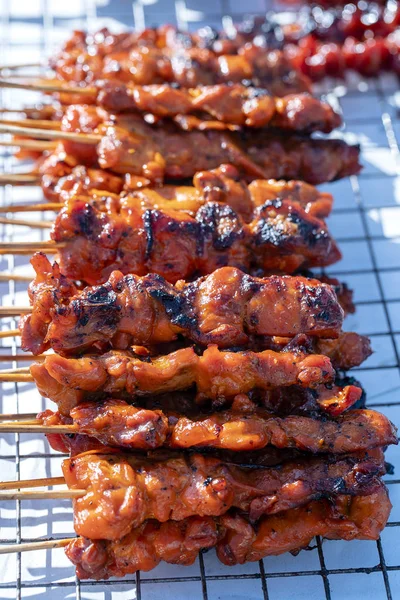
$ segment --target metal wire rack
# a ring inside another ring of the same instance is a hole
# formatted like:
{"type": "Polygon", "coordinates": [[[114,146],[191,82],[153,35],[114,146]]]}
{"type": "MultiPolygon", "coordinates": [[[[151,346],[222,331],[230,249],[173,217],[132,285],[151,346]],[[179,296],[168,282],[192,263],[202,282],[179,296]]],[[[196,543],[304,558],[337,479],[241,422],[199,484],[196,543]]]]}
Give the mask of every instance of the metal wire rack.
{"type": "MultiPolygon", "coordinates": [[[[163,564],[150,573],[141,573],[122,581],[78,582],[62,550],[0,556],[0,599],[48,596],[52,598],[155,600],[162,598],[205,600],[250,598],[255,600],[348,599],[368,598],[395,600],[400,598],[400,558],[397,551],[400,528],[400,458],[397,449],[390,449],[386,457],[395,467],[395,474],[386,476],[394,509],[389,523],[379,542],[316,541],[310,550],[299,554],[271,558],[234,568],[223,567],[212,552],[204,553],[193,566],[184,568],[163,564]]],[[[329,271],[339,276],[355,289],[357,312],[347,320],[346,328],[370,335],[376,352],[355,374],[367,389],[368,405],[377,407],[400,425],[400,93],[397,79],[384,76],[368,83],[355,77],[346,82],[328,82],[325,91],[332,90],[343,111],[346,124],[343,135],[362,144],[364,169],[361,175],[324,187],[335,194],[335,209],[329,224],[343,251],[344,260],[329,271]]],[[[105,24],[116,29],[122,25],[140,28],[170,22],[191,30],[206,24],[220,28],[224,18],[240,19],[244,13],[264,13],[274,6],[267,0],[143,0],[70,0],[66,4],[53,0],[21,0],[17,3],[0,0],[0,64],[24,63],[49,56],[53,48],[64,40],[73,28],[97,29],[105,24]]],[[[17,502],[4,503],[0,508],[0,543],[32,541],[41,537],[64,537],[72,533],[72,513],[69,501],[17,502]]],[[[0,439],[0,466],[2,478],[13,479],[59,475],[62,456],[51,451],[46,441],[35,436],[7,434],[0,439]]],[[[45,409],[45,402],[30,384],[3,384],[1,399],[1,412],[29,412],[45,409]]],[[[39,199],[40,191],[31,187],[6,187],[1,190],[0,202],[6,204],[39,199]]],[[[2,305],[26,303],[26,283],[0,283],[2,305]]],[[[0,235],[4,241],[42,239],[43,232],[1,225],[0,235]]],[[[35,101],[36,95],[3,89],[0,100],[1,106],[10,108],[35,101]]],[[[0,257],[0,270],[30,274],[26,257],[0,257]]],[[[1,157],[3,172],[21,171],[21,166],[4,147],[1,157]]],[[[18,339],[1,344],[0,354],[16,354],[18,339]]],[[[12,320],[1,323],[3,327],[15,328],[12,320]]]]}

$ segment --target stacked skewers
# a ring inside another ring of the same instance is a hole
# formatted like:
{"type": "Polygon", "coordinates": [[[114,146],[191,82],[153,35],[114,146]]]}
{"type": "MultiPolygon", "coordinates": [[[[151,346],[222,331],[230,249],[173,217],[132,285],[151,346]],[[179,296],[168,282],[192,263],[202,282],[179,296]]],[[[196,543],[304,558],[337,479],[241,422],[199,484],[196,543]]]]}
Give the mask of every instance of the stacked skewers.
{"type": "MultiPolygon", "coordinates": [[[[383,448],[398,441],[394,427],[382,414],[364,408],[361,385],[338,372],[360,365],[371,352],[368,339],[342,329],[344,312],[352,309],[348,290],[335,279],[308,277],[307,269],[328,266],[340,259],[340,252],[325,223],[332,207],[332,197],[312,185],[359,172],[358,149],[339,140],[310,137],[313,131],[328,133],[340,124],[340,117],[328,103],[310,97],[308,80],[291,69],[283,52],[221,39],[205,49],[201,32],[190,36],[190,46],[169,27],[137,34],[86,36],[77,32],[53,62],[56,78],[31,84],[2,81],[3,85],[36,87],[58,95],[59,105],[26,110],[26,120],[2,123],[0,130],[19,136],[11,142],[35,159],[34,169],[19,180],[40,183],[49,205],[57,213],[49,242],[0,245],[1,253],[39,251],[31,260],[37,276],[29,286],[30,308],[3,309],[2,316],[22,314],[18,331],[23,349],[36,357],[30,368],[0,374],[2,381],[34,381],[42,395],[52,400],[58,409],[15,421],[3,414],[0,431],[45,432],[53,448],[71,454],[63,463],[63,477],[45,481],[48,485],[67,483],[66,497],[73,497],[76,538],[48,544],[64,546],[80,577],[101,579],[153,568],[161,561],[191,565],[201,550],[215,547],[220,561],[232,565],[306,547],[315,535],[345,539],[377,539],[389,516],[390,504],[381,476],[385,473],[383,448]],[[52,265],[43,252],[57,254],[52,265]]],[[[0,483],[3,490],[44,484],[38,481],[0,483]]],[[[19,492],[2,491],[2,498],[21,497],[19,492]]],[[[32,210],[33,205],[14,207],[14,211],[32,210]]]]}

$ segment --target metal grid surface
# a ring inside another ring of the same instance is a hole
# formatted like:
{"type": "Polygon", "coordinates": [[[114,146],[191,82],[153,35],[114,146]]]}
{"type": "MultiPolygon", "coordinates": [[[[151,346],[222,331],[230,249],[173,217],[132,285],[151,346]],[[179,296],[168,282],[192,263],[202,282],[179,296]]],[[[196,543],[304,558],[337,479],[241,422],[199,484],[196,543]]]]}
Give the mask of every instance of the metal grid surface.
{"type": "MultiPolygon", "coordinates": [[[[229,569],[218,562],[213,551],[203,554],[193,566],[185,568],[162,564],[150,573],[141,573],[122,581],[78,582],[62,550],[0,556],[0,598],[51,598],[155,600],[168,598],[202,600],[232,599],[279,600],[361,599],[400,600],[400,557],[397,549],[400,530],[400,457],[397,448],[390,448],[386,457],[395,467],[395,473],[386,477],[394,507],[387,527],[378,542],[315,541],[313,548],[296,556],[285,555],[229,569]]],[[[329,221],[330,229],[339,241],[344,256],[343,261],[329,270],[355,289],[357,313],[348,317],[345,328],[370,335],[375,352],[354,374],[368,391],[368,405],[380,409],[394,422],[400,425],[400,150],[400,94],[397,80],[385,75],[379,80],[366,83],[354,77],[344,85],[325,84],[327,90],[333,88],[344,114],[346,125],[343,134],[349,141],[361,141],[364,169],[361,175],[322,187],[335,195],[335,210],[329,221]]],[[[170,22],[191,30],[207,24],[220,28],[223,16],[239,19],[243,13],[263,13],[272,6],[267,0],[144,0],[133,2],[126,0],[69,0],[63,4],[58,0],[0,0],[1,28],[0,64],[24,63],[45,57],[68,36],[73,27],[96,29],[106,24],[116,30],[123,25],[141,27],[170,22]]],[[[3,502],[0,508],[0,544],[35,540],[41,537],[65,537],[73,533],[71,501],[3,502]]],[[[1,479],[59,476],[62,456],[52,451],[45,440],[40,436],[5,434],[0,441],[1,479]]],[[[1,413],[42,411],[47,405],[31,384],[9,384],[2,385],[1,413]]],[[[42,193],[35,187],[7,187],[0,190],[0,202],[4,204],[38,200],[42,193]]],[[[26,304],[26,283],[0,283],[2,305],[26,304]]],[[[2,241],[46,239],[46,231],[0,226],[2,241]]],[[[2,107],[14,107],[36,101],[35,93],[2,90],[0,101],[2,107]]],[[[0,270],[31,274],[27,257],[0,257],[0,270]]],[[[1,160],[4,173],[27,169],[14,160],[6,148],[2,148],[1,160]]],[[[17,353],[18,339],[4,340],[0,353],[17,353]]],[[[2,321],[2,328],[15,328],[16,322],[2,321]]]]}

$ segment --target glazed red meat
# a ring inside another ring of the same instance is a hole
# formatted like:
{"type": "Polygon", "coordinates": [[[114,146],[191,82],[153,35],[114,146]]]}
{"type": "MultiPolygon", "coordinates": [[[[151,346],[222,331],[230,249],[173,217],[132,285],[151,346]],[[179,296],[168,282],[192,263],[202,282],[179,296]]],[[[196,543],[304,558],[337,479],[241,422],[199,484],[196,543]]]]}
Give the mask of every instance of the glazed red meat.
{"type": "Polygon", "coordinates": [[[71,200],[67,202],[57,216],[51,234],[52,239],[60,245],[59,258],[62,271],[69,277],[92,284],[104,282],[113,270],[144,275],[150,272],[157,273],[172,282],[210,273],[222,266],[231,265],[248,272],[253,268],[260,268],[265,273],[292,273],[301,268],[325,266],[338,262],[341,255],[324,222],[306,213],[300,206],[281,200],[269,201],[255,210],[251,222],[247,223],[228,205],[209,201],[196,212],[194,217],[176,210],[169,209],[143,208],[139,198],[126,196],[113,206],[104,204],[96,205],[88,201],[71,200]]]}
{"type": "Polygon", "coordinates": [[[138,408],[120,400],[107,400],[101,403],[85,403],[71,408],[68,417],[49,411],[38,416],[44,424],[53,426],[67,422],[74,426],[70,433],[85,434],[100,441],[103,445],[135,450],[151,450],[162,446],[176,449],[213,448],[238,452],[254,451],[270,446],[282,449],[292,448],[305,452],[335,454],[343,454],[362,451],[397,443],[396,430],[386,417],[375,411],[362,409],[348,411],[341,417],[331,419],[297,415],[281,417],[260,409],[247,412],[236,408],[208,415],[197,413],[195,417],[188,417],[167,411],[138,408]]]}
{"type": "Polygon", "coordinates": [[[223,165],[213,170],[196,173],[193,179],[193,186],[185,185],[166,185],[155,187],[149,187],[150,181],[128,176],[124,178],[113,175],[101,169],[88,169],[82,166],[74,166],[64,160],[56,161],[52,157],[42,162],[42,187],[47,199],[53,202],[63,202],[76,199],[81,200],[86,196],[94,202],[102,204],[109,203],[118,207],[120,200],[118,196],[121,192],[137,199],[143,208],[169,209],[184,211],[193,216],[201,206],[208,202],[220,202],[232,207],[246,222],[251,221],[255,209],[272,200],[286,200],[299,205],[310,215],[320,218],[328,217],[332,209],[333,199],[332,195],[326,192],[321,192],[313,186],[302,181],[294,180],[255,180],[249,185],[241,178],[237,169],[231,165],[223,165]]]}
{"type": "MultiPolygon", "coordinates": [[[[282,51],[276,50],[268,50],[252,45],[241,47],[238,43],[226,55],[215,48],[197,47],[173,43],[170,47],[164,45],[165,39],[141,39],[139,43],[132,38],[125,40],[122,48],[119,39],[114,36],[112,41],[109,32],[105,33],[111,43],[107,45],[107,51],[92,38],[89,42],[82,31],[77,34],[60,55],[51,60],[51,66],[55,70],[57,78],[68,82],[91,84],[100,78],[117,79],[121,82],[129,82],[140,85],[167,83],[175,83],[184,88],[190,88],[201,85],[210,85],[232,83],[250,83],[254,86],[266,89],[272,96],[284,96],[288,94],[310,91],[309,80],[294,69],[282,51]],[[73,47],[79,37],[78,45],[73,47]]],[[[87,95],[81,96],[75,95],[84,102],[88,99],[87,95]]]]}
{"type": "Polygon", "coordinates": [[[200,454],[161,461],[155,461],[126,454],[86,454],[63,461],[63,472],[69,489],[85,489],[85,495],[73,501],[75,530],[80,535],[94,539],[119,539],[148,519],[154,518],[160,522],[175,520],[179,521],[191,516],[219,516],[234,506],[249,513],[251,519],[256,520],[262,515],[279,512],[336,492],[353,495],[367,495],[376,491],[380,484],[379,477],[385,472],[382,453],[376,458],[367,456],[325,459],[318,458],[286,463],[280,468],[244,469],[200,454]]]}
{"type": "Polygon", "coordinates": [[[136,396],[164,393],[196,387],[199,398],[223,401],[232,398],[240,393],[247,393],[254,389],[262,390],[297,384],[304,387],[312,387],[332,381],[334,372],[329,359],[321,355],[309,355],[285,352],[279,353],[269,350],[261,352],[244,351],[234,352],[221,351],[215,346],[209,346],[200,356],[190,347],[180,349],[172,353],[152,358],[148,357],[139,357],[125,351],[114,351],[98,356],[85,355],[81,358],[65,358],[55,354],[46,357],[45,362],[32,365],[31,372],[42,394],[52,398],[52,388],[58,384],[76,391],[76,403],[80,402],[86,392],[94,394],[98,392],[118,396],[122,394],[132,398],[136,396]]]}
{"type": "Polygon", "coordinates": [[[307,547],[314,536],[319,535],[329,538],[349,540],[356,539],[377,540],[387,521],[391,508],[386,488],[382,485],[376,492],[367,496],[336,496],[334,500],[320,500],[277,514],[263,517],[255,527],[246,517],[229,513],[220,517],[193,517],[180,521],[168,521],[162,524],[156,521],[147,521],[120,540],[114,541],[92,540],[80,537],[70,542],[66,549],[66,554],[76,567],[78,578],[106,579],[112,576],[121,577],[139,570],[148,571],[156,567],[162,560],[173,564],[188,565],[193,564],[201,549],[216,547],[218,557],[224,564],[231,565],[259,560],[267,556],[277,555],[307,547]]]}
{"type": "Polygon", "coordinates": [[[210,275],[190,283],[181,282],[174,286],[154,274],[142,278],[115,272],[104,285],[78,291],[71,281],[62,275],[56,262],[52,267],[44,255],[39,253],[33,257],[32,262],[37,274],[29,289],[33,313],[20,319],[23,349],[39,353],[50,347],[61,353],[76,352],[100,343],[110,344],[123,350],[133,344],[154,345],[175,340],[179,334],[202,345],[217,344],[221,349],[247,344],[250,336],[263,336],[278,335],[292,337],[300,333],[321,337],[333,338],[338,336],[343,322],[343,312],[331,287],[315,280],[298,277],[284,277],[256,278],[230,267],[219,269],[210,275]]]}
{"type": "Polygon", "coordinates": [[[160,184],[166,178],[173,180],[193,177],[196,172],[213,169],[224,163],[232,163],[250,180],[257,178],[300,179],[315,184],[333,180],[360,172],[359,147],[349,145],[339,139],[313,139],[306,135],[290,134],[277,130],[252,130],[247,128],[238,132],[218,131],[185,131],[173,122],[160,120],[151,126],[139,115],[132,114],[115,116],[97,107],[73,105],[67,109],[62,121],[62,131],[98,134],[99,144],[89,144],[63,140],[55,156],[68,154],[74,156],[77,162],[91,168],[101,167],[117,174],[128,174],[146,178],[152,182],[160,184]]]}
{"type": "Polygon", "coordinates": [[[215,121],[206,121],[205,127],[221,128],[221,122],[232,126],[267,127],[302,132],[320,131],[328,134],[341,124],[341,118],[327,102],[320,101],[308,94],[293,94],[280,98],[271,97],[266,90],[240,85],[226,85],[202,86],[186,90],[173,88],[169,84],[140,86],[121,83],[118,81],[95,82],[98,90],[97,103],[108,111],[117,112],[138,111],[155,115],[163,118],[194,114],[200,116],[205,115],[215,121]]]}

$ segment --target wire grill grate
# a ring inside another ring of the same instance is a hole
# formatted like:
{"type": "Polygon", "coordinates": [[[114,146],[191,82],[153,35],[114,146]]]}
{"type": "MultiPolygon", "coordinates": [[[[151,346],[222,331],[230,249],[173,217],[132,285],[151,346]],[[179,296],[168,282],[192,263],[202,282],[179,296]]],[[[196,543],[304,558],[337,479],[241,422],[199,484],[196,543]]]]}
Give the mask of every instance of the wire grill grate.
{"type": "MultiPolygon", "coordinates": [[[[400,423],[400,243],[400,103],[397,93],[399,83],[387,75],[376,82],[350,81],[346,90],[340,81],[334,90],[343,109],[346,123],[345,136],[352,140],[357,136],[362,143],[366,168],[360,176],[324,187],[334,193],[336,205],[330,225],[344,252],[344,262],[328,270],[355,286],[357,313],[349,318],[347,328],[371,335],[377,353],[353,373],[366,387],[370,406],[378,407],[396,423],[400,423]]],[[[120,581],[80,582],[74,578],[72,568],[55,553],[0,556],[0,598],[40,597],[51,592],[51,598],[90,598],[154,600],[167,597],[213,600],[220,598],[253,598],[260,600],[360,598],[364,595],[380,600],[400,598],[400,561],[395,547],[400,525],[400,462],[396,449],[389,449],[388,460],[398,466],[395,475],[386,477],[394,507],[390,522],[379,542],[322,542],[319,538],[309,552],[269,559],[235,568],[225,568],[217,562],[212,552],[201,555],[197,564],[185,569],[163,564],[151,573],[140,573],[120,581]]],[[[73,28],[96,29],[104,25],[116,26],[122,24],[139,28],[173,21],[183,28],[195,29],[206,24],[217,27],[231,18],[238,21],[245,12],[262,14],[274,6],[267,0],[246,0],[244,12],[241,0],[139,0],[135,1],[73,0],[62,4],[54,0],[27,0],[11,3],[0,2],[1,18],[0,63],[16,63],[50,56],[53,48],[61,43],[73,28]]],[[[63,537],[72,533],[71,512],[67,502],[47,502],[39,507],[31,502],[10,502],[0,509],[0,543],[32,541],[41,536],[63,537]]],[[[17,479],[31,476],[32,468],[37,476],[50,476],[58,473],[62,456],[51,452],[44,440],[7,434],[0,441],[0,467],[4,477],[17,479]]],[[[44,410],[45,403],[31,385],[24,384],[2,385],[1,412],[44,410]]],[[[1,189],[1,204],[35,200],[39,195],[34,188],[6,188],[1,189]]],[[[26,284],[0,283],[3,305],[23,304],[26,284]]],[[[0,105],[8,108],[35,100],[27,93],[0,89],[0,105]]],[[[15,231],[0,225],[2,240],[44,239],[43,232],[15,231]]],[[[0,269],[30,273],[25,257],[0,257],[0,269]]],[[[5,173],[22,169],[7,150],[3,148],[2,166],[5,173]]],[[[18,349],[16,340],[3,340],[0,353],[16,354],[18,349]]],[[[17,324],[11,320],[2,326],[14,328],[17,324]]]]}

